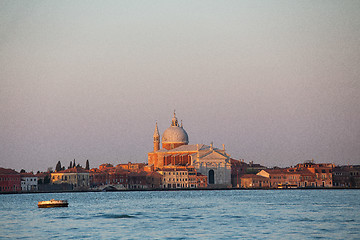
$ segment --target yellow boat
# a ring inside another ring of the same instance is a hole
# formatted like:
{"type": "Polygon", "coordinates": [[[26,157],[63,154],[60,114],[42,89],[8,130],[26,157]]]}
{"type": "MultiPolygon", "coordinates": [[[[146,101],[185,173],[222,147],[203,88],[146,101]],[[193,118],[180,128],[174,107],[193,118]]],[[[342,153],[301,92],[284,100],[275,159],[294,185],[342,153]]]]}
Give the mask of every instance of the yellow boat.
{"type": "Polygon", "coordinates": [[[38,206],[39,208],[43,208],[60,207],[68,207],[68,203],[67,200],[56,200],[52,199],[49,201],[40,201],[38,202],[38,206]]]}

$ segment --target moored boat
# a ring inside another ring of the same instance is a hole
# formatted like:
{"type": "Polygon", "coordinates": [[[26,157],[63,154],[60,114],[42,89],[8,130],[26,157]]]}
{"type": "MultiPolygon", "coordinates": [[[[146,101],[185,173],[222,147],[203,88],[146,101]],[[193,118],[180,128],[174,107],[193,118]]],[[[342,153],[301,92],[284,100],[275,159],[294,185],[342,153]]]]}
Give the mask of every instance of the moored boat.
{"type": "Polygon", "coordinates": [[[38,202],[38,206],[39,208],[43,208],[60,207],[68,207],[68,203],[67,200],[56,200],[52,199],[49,201],[40,201],[38,202]]]}
{"type": "Polygon", "coordinates": [[[277,188],[280,189],[292,189],[297,188],[299,187],[295,184],[289,184],[283,183],[285,184],[281,183],[279,184],[278,184],[277,188]]]}

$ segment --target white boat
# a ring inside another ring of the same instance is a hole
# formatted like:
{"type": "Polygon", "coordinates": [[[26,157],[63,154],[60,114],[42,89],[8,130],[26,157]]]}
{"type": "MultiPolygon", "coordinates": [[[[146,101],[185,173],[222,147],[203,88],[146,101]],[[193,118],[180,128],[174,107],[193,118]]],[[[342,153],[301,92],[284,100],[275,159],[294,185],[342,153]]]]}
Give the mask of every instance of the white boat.
{"type": "Polygon", "coordinates": [[[43,208],[60,207],[68,207],[68,203],[67,200],[56,200],[52,199],[49,201],[40,201],[38,202],[38,206],[39,208],[43,208]]]}

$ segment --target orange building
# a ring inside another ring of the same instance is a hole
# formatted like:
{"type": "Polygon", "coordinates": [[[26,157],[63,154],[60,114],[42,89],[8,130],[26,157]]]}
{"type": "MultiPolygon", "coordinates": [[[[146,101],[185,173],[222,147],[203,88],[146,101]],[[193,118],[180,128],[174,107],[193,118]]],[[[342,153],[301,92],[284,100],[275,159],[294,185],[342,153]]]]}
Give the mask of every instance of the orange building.
{"type": "Polygon", "coordinates": [[[126,164],[119,164],[115,166],[117,167],[121,167],[123,169],[131,171],[135,171],[144,170],[144,167],[147,165],[144,163],[133,163],[129,162],[126,164]]]}
{"type": "Polygon", "coordinates": [[[174,165],[178,165],[185,166],[191,164],[191,159],[190,155],[196,152],[196,148],[188,149],[184,151],[177,149],[177,148],[184,145],[188,145],[188,136],[182,125],[180,126],[176,117],[175,112],[172,121],[171,126],[164,131],[162,139],[162,149],[160,149],[160,136],[158,128],[157,123],[156,124],[153,139],[154,146],[154,150],[148,153],[148,165],[153,166],[155,170],[162,167],[170,164],[174,165]],[[172,149],[176,149],[174,152],[172,149]]]}
{"type": "MultiPolygon", "coordinates": [[[[189,185],[198,186],[204,179],[202,175],[206,176],[207,184],[213,188],[218,188],[231,187],[231,166],[230,155],[225,152],[225,146],[221,149],[215,148],[211,142],[210,146],[202,144],[189,145],[189,140],[188,135],[181,124],[180,126],[175,114],[175,112],[170,125],[164,132],[162,136],[162,147],[160,150],[160,136],[157,124],[156,122],[153,138],[154,148],[153,146],[153,151],[148,153],[148,165],[146,169],[157,171],[163,171],[165,166],[168,170],[169,168],[190,167],[196,169],[197,180],[193,179],[189,180],[198,183],[189,185]]],[[[174,186],[173,183],[166,183],[165,186],[174,186]]],[[[178,183],[182,186],[186,185],[178,183]]]]}
{"type": "Polygon", "coordinates": [[[307,169],[288,168],[282,169],[284,168],[279,168],[277,169],[270,169],[262,170],[256,175],[259,175],[268,178],[270,182],[270,186],[269,187],[273,188],[294,187],[316,187],[315,180],[315,174],[314,174],[307,169]]]}
{"type": "Polygon", "coordinates": [[[332,187],[333,185],[333,168],[335,168],[335,165],[331,163],[324,163],[316,164],[312,161],[308,161],[302,164],[299,164],[295,167],[298,169],[308,169],[311,173],[315,174],[315,187],[332,187]]]}
{"type": "Polygon", "coordinates": [[[162,188],[170,188],[174,189],[181,188],[188,188],[189,186],[189,174],[187,168],[184,166],[166,166],[158,170],[157,172],[162,175],[162,188]]]}
{"type": "Polygon", "coordinates": [[[246,174],[240,177],[241,183],[241,188],[269,188],[270,186],[270,180],[269,178],[254,174],[246,174]]]}
{"type": "Polygon", "coordinates": [[[188,168],[187,166],[189,182],[188,187],[191,188],[206,188],[208,185],[208,181],[207,176],[205,176],[198,172],[196,170],[193,166],[189,166],[188,168]]]}

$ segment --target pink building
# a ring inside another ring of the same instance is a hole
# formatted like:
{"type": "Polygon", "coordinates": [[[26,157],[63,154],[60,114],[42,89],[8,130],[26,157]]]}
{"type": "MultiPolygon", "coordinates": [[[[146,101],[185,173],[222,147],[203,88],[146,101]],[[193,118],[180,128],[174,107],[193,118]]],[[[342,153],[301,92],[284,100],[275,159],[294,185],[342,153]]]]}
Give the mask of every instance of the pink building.
{"type": "Polygon", "coordinates": [[[0,191],[3,192],[17,192],[21,191],[21,178],[20,173],[19,173],[14,170],[10,169],[0,168],[0,191]]]}

